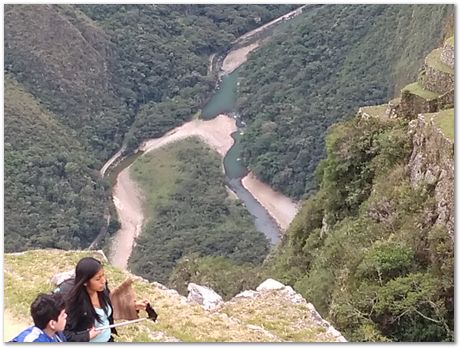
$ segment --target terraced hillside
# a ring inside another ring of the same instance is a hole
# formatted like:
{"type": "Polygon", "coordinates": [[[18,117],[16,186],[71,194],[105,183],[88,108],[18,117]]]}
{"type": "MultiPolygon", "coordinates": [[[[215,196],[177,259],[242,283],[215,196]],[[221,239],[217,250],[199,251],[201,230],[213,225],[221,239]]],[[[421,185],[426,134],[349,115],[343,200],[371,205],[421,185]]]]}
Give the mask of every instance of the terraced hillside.
{"type": "Polygon", "coordinates": [[[443,109],[447,109],[453,107],[454,99],[454,80],[455,76],[454,65],[454,37],[452,36],[445,41],[443,47],[432,50],[425,59],[423,68],[418,77],[417,81],[408,85],[402,89],[401,108],[401,113],[407,117],[412,118],[416,117],[419,113],[433,113],[443,109]]]}

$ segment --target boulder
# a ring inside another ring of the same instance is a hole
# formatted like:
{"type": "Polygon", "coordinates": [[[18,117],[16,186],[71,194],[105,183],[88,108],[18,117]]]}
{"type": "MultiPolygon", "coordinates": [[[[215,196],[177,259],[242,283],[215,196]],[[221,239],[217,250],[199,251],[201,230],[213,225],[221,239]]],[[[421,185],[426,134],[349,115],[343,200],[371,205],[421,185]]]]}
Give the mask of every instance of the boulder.
{"type": "Polygon", "coordinates": [[[74,277],[75,272],[74,270],[71,270],[67,271],[54,274],[51,279],[51,283],[57,286],[58,286],[63,282],[68,279],[74,277]]]}
{"type": "Polygon", "coordinates": [[[255,290],[261,292],[259,291],[276,290],[282,289],[286,286],[285,285],[273,279],[271,279],[269,278],[259,285],[255,290]]]}
{"type": "Polygon", "coordinates": [[[189,292],[187,298],[188,302],[192,302],[200,304],[205,310],[210,310],[219,307],[224,303],[222,297],[213,290],[207,287],[198,285],[193,283],[190,283],[187,288],[189,292]]]}

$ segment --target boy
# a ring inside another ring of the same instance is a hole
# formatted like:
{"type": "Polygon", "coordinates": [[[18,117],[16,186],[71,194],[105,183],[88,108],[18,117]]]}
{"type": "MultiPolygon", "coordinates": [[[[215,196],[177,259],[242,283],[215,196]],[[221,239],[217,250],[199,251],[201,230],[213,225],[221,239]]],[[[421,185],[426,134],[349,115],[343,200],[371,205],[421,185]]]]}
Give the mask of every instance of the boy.
{"type": "Polygon", "coordinates": [[[11,342],[61,342],[66,340],[61,333],[65,328],[67,315],[65,311],[65,303],[61,294],[39,294],[31,306],[31,314],[35,325],[28,328],[11,340],[11,342]]]}

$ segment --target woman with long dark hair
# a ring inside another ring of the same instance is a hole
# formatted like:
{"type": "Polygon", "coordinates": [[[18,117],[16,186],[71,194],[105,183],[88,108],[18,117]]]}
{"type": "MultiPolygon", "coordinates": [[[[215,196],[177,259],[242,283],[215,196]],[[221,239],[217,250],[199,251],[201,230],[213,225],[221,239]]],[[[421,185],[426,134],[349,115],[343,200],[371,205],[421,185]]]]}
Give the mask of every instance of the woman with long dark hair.
{"type": "MultiPolygon", "coordinates": [[[[66,337],[67,341],[82,342],[114,342],[112,334],[117,334],[116,328],[98,330],[97,328],[113,324],[113,309],[102,264],[97,259],[90,257],[85,257],[78,262],[75,271],[75,278],[74,285],[68,295],[66,303],[67,323],[64,333],[66,337]]],[[[136,302],[136,309],[145,309],[147,300],[136,302]]]]}

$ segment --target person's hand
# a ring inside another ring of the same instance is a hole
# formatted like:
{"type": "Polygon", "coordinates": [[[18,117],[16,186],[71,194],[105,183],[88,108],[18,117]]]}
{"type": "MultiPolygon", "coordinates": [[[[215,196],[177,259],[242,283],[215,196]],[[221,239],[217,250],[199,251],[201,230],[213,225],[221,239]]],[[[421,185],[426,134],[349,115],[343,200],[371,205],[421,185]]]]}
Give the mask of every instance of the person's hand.
{"type": "Polygon", "coordinates": [[[145,299],[141,300],[135,301],[135,309],[138,310],[146,310],[146,307],[149,302],[147,299],[145,299]]]}
{"type": "Polygon", "coordinates": [[[93,326],[90,330],[89,328],[89,336],[90,340],[92,339],[101,333],[101,330],[99,330],[94,327],[93,326]]]}

